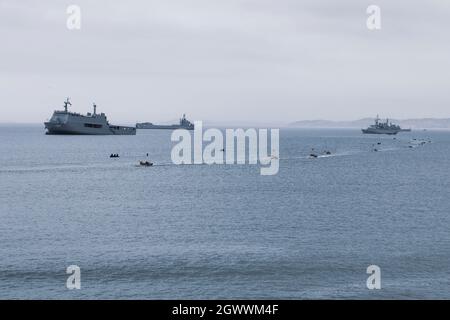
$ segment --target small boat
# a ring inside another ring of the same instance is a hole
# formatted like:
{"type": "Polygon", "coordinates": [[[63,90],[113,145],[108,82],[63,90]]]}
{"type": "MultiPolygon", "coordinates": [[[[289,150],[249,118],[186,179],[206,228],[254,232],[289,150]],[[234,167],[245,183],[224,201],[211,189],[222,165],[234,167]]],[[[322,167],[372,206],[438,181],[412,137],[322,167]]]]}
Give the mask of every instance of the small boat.
{"type": "Polygon", "coordinates": [[[139,164],[141,166],[145,166],[150,167],[148,166],[153,166],[153,163],[148,161],[140,161],[139,164]]]}
{"type": "Polygon", "coordinates": [[[312,148],[311,151],[310,155],[309,153],[310,158],[318,158],[318,154],[316,153],[314,148],[312,148]]]}

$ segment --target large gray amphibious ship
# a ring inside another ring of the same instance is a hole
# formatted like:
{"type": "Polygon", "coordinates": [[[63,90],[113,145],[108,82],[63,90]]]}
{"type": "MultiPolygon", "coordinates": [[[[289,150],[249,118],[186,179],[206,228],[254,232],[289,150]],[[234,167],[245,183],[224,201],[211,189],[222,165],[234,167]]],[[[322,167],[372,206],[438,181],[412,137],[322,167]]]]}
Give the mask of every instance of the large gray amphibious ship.
{"type": "Polygon", "coordinates": [[[136,135],[136,128],[124,126],[110,125],[105,114],[103,113],[97,115],[96,105],[93,106],[93,113],[87,113],[87,115],[83,115],[71,112],[68,111],[68,106],[71,105],[68,97],[64,104],[64,110],[60,111],[54,111],[53,115],[49,121],[44,123],[47,130],[46,134],[57,134],[80,135],[136,135]]]}
{"type": "Polygon", "coordinates": [[[179,121],[179,124],[165,125],[159,125],[148,122],[142,123],[137,123],[136,126],[137,129],[168,129],[172,130],[179,129],[194,130],[194,124],[187,120],[185,115],[184,113],[182,117],[179,121]]]}
{"type": "Polygon", "coordinates": [[[375,124],[374,124],[370,126],[366,129],[362,129],[363,134],[383,134],[394,135],[400,132],[408,132],[412,130],[410,129],[403,129],[398,125],[394,124],[388,120],[387,118],[385,122],[381,122],[379,117],[377,116],[375,120],[375,124]]]}

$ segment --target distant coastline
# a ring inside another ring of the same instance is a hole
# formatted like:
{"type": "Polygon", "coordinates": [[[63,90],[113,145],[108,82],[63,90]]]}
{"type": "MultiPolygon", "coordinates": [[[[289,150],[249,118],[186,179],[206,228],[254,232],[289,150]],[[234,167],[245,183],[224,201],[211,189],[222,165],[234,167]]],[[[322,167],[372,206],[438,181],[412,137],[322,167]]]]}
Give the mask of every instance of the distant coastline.
{"type": "MultiPolygon", "coordinates": [[[[364,118],[357,120],[342,121],[324,120],[302,120],[288,123],[279,121],[273,122],[255,122],[239,120],[235,122],[229,121],[211,121],[205,120],[203,124],[206,127],[221,127],[225,128],[242,127],[270,127],[287,128],[324,129],[328,128],[332,129],[345,128],[351,129],[356,128],[361,129],[373,124],[374,118],[364,118]]],[[[402,120],[396,119],[389,119],[393,122],[399,125],[403,128],[420,129],[450,129],[450,118],[417,118],[415,119],[406,119],[402,120]]],[[[0,122],[0,126],[43,126],[43,123],[30,123],[4,122],[0,122]]]]}

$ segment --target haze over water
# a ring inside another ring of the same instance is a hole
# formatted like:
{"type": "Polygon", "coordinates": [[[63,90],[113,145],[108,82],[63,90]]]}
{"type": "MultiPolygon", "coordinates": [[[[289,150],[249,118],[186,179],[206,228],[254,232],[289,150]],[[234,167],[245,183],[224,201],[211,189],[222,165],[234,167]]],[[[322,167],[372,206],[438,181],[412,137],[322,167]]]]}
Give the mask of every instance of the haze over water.
{"type": "Polygon", "coordinates": [[[359,130],[312,130],[282,129],[280,133],[280,170],[276,176],[261,176],[256,165],[172,165],[170,158],[170,131],[158,130],[139,131],[137,136],[45,136],[41,126],[0,126],[0,298],[89,298],[185,299],[217,298],[449,298],[450,237],[448,232],[450,224],[448,191],[450,187],[450,132],[434,131],[399,134],[397,138],[362,135],[359,130]],[[382,290],[369,291],[366,287],[366,268],[372,264],[380,265],[382,274],[382,290]],[[81,290],[66,290],[66,267],[73,264],[81,267],[81,290]],[[331,150],[332,156],[315,159],[307,158],[313,146],[317,150],[331,150]],[[155,166],[150,168],[136,167],[137,162],[148,152],[155,166]],[[408,147],[412,138],[432,139],[432,143],[412,148],[408,147]],[[372,144],[380,142],[380,152],[373,152],[372,144]],[[109,159],[110,153],[120,153],[120,159],[109,159]]]}

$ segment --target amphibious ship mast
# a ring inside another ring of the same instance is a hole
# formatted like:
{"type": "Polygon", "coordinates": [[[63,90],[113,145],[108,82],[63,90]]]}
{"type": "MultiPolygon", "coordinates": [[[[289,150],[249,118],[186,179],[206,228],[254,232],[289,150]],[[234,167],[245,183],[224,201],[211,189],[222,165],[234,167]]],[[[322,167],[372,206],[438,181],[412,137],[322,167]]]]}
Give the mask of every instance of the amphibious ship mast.
{"type": "Polygon", "coordinates": [[[69,99],[71,98],[67,97],[65,102],[64,103],[64,109],[67,114],[68,110],[68,105],[72,106],[70,105],[72,105],[69,99]]]}

